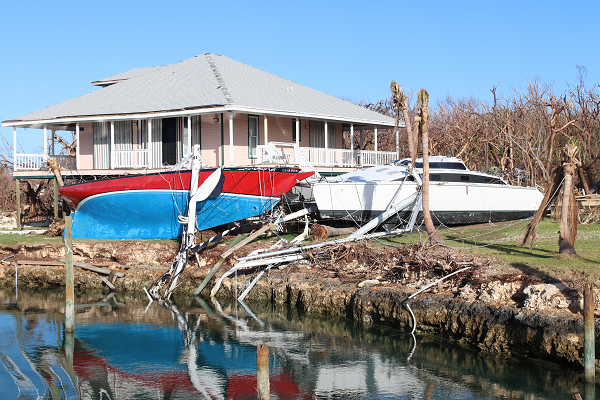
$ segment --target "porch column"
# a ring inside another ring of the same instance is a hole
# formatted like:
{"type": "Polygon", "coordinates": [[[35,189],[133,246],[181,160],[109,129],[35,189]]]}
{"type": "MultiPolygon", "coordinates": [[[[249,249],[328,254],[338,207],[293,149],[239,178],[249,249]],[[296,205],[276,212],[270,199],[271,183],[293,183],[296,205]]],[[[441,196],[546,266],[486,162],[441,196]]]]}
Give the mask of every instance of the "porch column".
{"type": "Polygon", "coordinates": [[[325,144],[325,149],[329,148],[328,147],[328,123],[326,120],[324,126],[325,144]]]}
{"type": "Polygon", "coordinates": [[[56,154],[55,151],[55,141],[56,133],[55,135],[56,130],[54,129],[52,129],[52,155],[54,156],[56,154]]]}
{"type": "Polygon", "coordinates": [[[147,138],[148,144],[147,142],[148,156],[148,169],[150,169],[153,167],[152,160],[153,151],[152,140],[152,126],[151,119],[147,119],[146,121],[147,125],[147,138]]]}
{"type": "Polygon", "coordinates": [[[47,160],[48,158],[48,154],[47,135],[47,127],[44,123],[43,133],[44,131],[44,160],[47,160]]]}
{"type": "Polygon", "coordinates": [[[58,212],[59,198],[58,185],[58,181],[56,177],[54,177],[53,182],[53,187],[54,191],[53,192],[54,196],[53,203],[54,219],[58,219],[58,212]]]}
{"type": "Polygon", "coordinates": [[[22,226],[21,225],[21,192],[20,179],[15,179],[16,187],[16,220],[17,230],[21,230],[22,226]]]}
{"type": "Polygon", "coordinates": [[[188,135],[187,139],[188,155],[192,154],[192,136],[191,121],[191,117],[189,114],[187,117],[187,125],[188,135]]]}
{"type": "Polygon", "coordinates": [[[13,170],[16,171],[17,169],[17,140],[16,127],[13,127],[13,170]]]}
{"type": "Polygon", "coordinates": [[[361,125],[360,131],[359,148],[359,166],[362,167],[363,163],[363,153],[362,155],[363,147],[363,129],[361,125]]]}
{"type": "Polygon", "coordinates": [[[114,169],[115,158],[114,155],[114,134],[115,132],[114,121],[110,121],[110,164],[109,169],[114,169]]]}
{"type": "Polygon", "coordinates": [[[350,143],[351,155],[350,162],[351,166],[354,166],[355,164],[354,149],[354,126],[351,122],[350,129],[350,143]]]}
{"type": "Polygon", "coordinates": [[[79,170],[80,168],[80,125],[78,121],[76,124],[76,169],[79,170]]]}
{"type": "Polygon", "coordinates": [[[377,127],[374,127],[374,149],[376,153],[378,150],[378,132],[377,127]]]}
{"type": "Polygon", "coordinates": [[[266,146],[269,142],[268,137],[268,125],[267,116],[265,113],[264,118],[264,143],[266,146]]]}
{"type": "Polygon", "coordinates": [[[230,112],[229,115],[229,156],[230,166],[233,166],[234,155],[233,142],[234,135],[233,128],[233,122],[234,112],[230,112]]]}
{"type": "Polygon", "coordinates": [[[297,117],[296,120],[296,146],[299,147],[299,140],[300,136],[301,122],[299,117],[297,117]]]}

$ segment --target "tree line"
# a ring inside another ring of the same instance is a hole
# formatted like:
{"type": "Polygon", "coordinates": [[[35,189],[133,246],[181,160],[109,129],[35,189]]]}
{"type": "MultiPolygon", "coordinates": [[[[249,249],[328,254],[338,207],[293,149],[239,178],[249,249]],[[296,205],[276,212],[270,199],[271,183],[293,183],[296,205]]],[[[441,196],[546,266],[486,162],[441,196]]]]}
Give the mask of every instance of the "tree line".
{"type": "MultiPolygon", "coordinates": [[[[514,89],[501,95],[496,85],[490,89],[490,97],[487,101],[472,97],[464,98],[448,97],[429,106],[429,149],[431,155],[460,156],[470,169],[495,172],[503,176],[513,183],[524,183],[546,187],[550,185],[553,169],[561,165],[561,150],[570,143],[579,147],[581,166],[577,182],[579,187],[587,193],[599,179],[600,163],[600,84],[587,85],[585,68],[579,66],[576,83],[567,85],[567,89],[561,93],[556,93],[552,84],[538,79],[529,81],[524,90],[514,89]]],[[[392,97],[372,103],[361,101],[359,105],[392,117],[396,117],[392,97]]],[[[378,133],[378,149],[384,151],[396,151],[396,137],[392,129],[378,133]]],[[[408,156],[409,152],[406,129],[400,129],[400,157],[408,156]]],[[[373,131],[365,131],[363,135],[363,150],[374,149],[373,131]]],[[[417,106],[415,101],[408,111],[411,116],[415,115],[417,106]]],[[[355,149],[361,148],[359,138],[355,134],[355,149]]],[[[349,149],[349,134],[344,138],[349,149]]]]}

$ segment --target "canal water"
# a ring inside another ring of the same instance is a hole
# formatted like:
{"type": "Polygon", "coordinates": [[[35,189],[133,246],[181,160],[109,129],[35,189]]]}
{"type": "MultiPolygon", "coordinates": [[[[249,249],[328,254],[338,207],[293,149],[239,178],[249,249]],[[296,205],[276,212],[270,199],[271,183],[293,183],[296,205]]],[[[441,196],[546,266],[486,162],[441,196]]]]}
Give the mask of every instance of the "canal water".
{"type": "Polygon", "coordinates": [[[0,399],[256,399],[256,346],[266,342],[270,352],[269,363],[271,399],[571,399],[574,393],[583,393],[582,368],[478,353],[429,337],[413,336],[388,327],[360,328],[350,321],[330,320],[304,316],[292,307],[263,304],[224,304],[200,298],[175,298],[171,304],[149,303],[147,296],[84,294],[76,298],[75,333],[69,334],[64,331],[64,291],[50,290],[0,290],[0,399]]]}

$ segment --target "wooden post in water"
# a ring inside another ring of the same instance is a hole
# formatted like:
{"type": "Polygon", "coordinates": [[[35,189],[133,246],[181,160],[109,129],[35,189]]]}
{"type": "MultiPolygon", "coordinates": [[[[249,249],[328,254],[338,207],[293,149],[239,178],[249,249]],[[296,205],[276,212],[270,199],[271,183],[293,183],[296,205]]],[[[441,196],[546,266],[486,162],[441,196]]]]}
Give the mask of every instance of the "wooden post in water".
{"type": "Polygon", "coordinates": [[[584,295],[584,378],[586,383],[590,383],[595,382],[595,328],[594,305],[593,286],[591,282],[587,281],[585,286],[584,295]]]}
{"type": "Polygon", "coordinates": [[[267,345],[263,343],[257,347],[257,384],[258,400],[270,400],[270,392],[269,369],[268,365],[269,361],[269,351],[267,345]]]}
{"type": "Polygon", "coordinates": [[[72,237],[72,217],[68,215],[65,219],[65,228],[64,232],[65,248],[65,261],[66,291],[65,323],[65,328],[66,332],[74,332],[74,277],[72,237]]]}

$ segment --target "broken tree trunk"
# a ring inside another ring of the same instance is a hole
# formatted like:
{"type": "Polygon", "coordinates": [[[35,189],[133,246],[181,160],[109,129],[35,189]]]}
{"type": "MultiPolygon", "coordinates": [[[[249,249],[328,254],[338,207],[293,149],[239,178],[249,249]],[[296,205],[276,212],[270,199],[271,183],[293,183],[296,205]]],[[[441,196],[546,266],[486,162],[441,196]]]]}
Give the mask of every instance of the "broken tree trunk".
{"type": "Polygon", "coordinates": [[[49,158],[47,162],[48,164],[48,168],[52,171],[56,178],[59,187],[63,187],[64,186],[64,182],[61,175],[60,168],[55,158],[49,158]]]}
{"type": "Polygon", "coordinates": [[[418,101],[418,114],[421,118],[419,122],[419,131],[421,132],[422,140],[423,162],[423,192],[422,209],[424,222],[431,242],[443,244],[443,240],[435,228],[431,217],[429,203],[429,166],[428,157],[429,153],[428,124],[428,103],[429,97],[428,92],[424,89],[420,89],[417,95],[418,101]]]}
{"type": "Polygon", "coordinates": [[[339,236],[355,232],[358,229],[353,227],[345,228],[337,228],[319,224],[315,224],[311,230],[311,235],[318,239],[323,239],[332,236],[339,236]]]}
{"type": "Polygon", "coordinates": [[[563,166],[564,173],[563,196],[562,194],[561,214],[559,227],[559,254],[576,255],[574,244],[576,232],[573,232],[573,223],[571,220],[571,215],[576,204],[574,204],[574,197],[572,188],[573,184],[573,174],[575,168],[573,164],[567,164],[563,166]]]}

